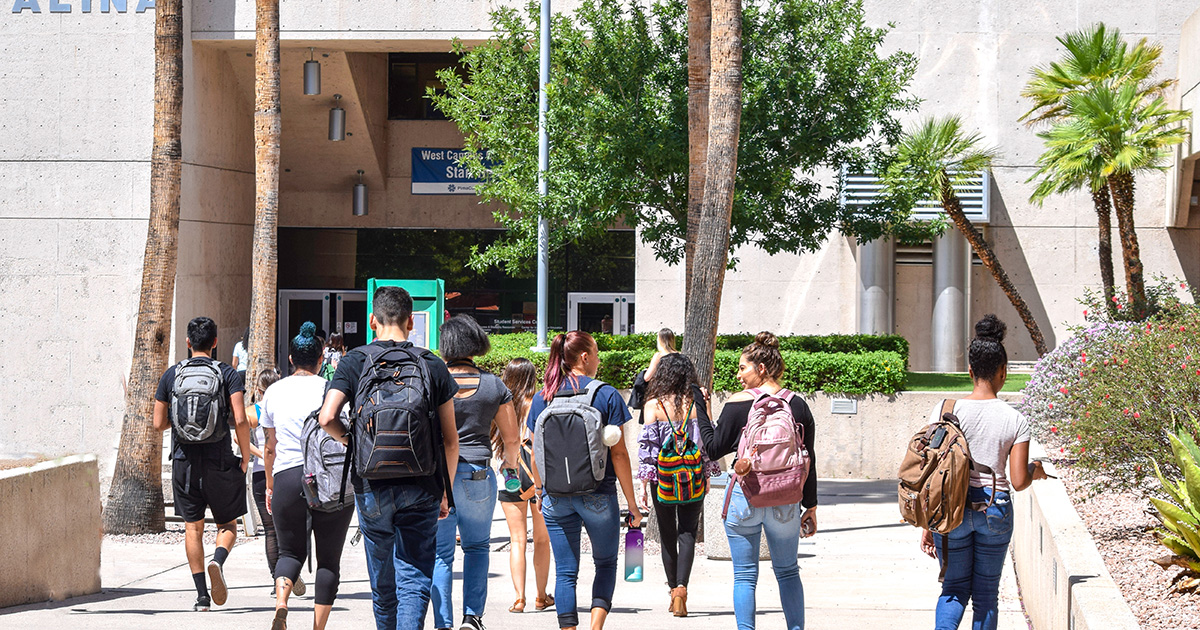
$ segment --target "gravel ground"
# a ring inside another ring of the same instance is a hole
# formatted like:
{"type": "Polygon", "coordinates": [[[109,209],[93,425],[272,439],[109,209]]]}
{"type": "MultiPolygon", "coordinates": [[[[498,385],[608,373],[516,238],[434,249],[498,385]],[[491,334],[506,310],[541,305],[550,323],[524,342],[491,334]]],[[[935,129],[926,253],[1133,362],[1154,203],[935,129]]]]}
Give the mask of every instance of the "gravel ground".
{"type": "Polygon", "coordinates": [[[1152,533],[1158,522],[1143,511],[1149,507],[1148,501],[1134,493],[1105,493],[1090,498],[1068,466],[1059,463],[1058,470],[1079,514],[1092,534],[1108,569],[1145,630],[1200,629],[1200,595],[1176,593],[1170,590],[1171,580],[1182,571],[1178,567],[1164,570],[1150,560],[1166,554],[1167,550],[1156,541],[1152,533]]]}
{"type": "MultiPolygon", "coordinates": [[[[105,537],[113,541],[143,544],[183,544],[185,525],[181,522],[166,522],[166,532],[151,534],[125,535],[106,534],[105,537]]],[[[216,544],[217,527],[213,524],[207,524],[205,528],[204,541],[205,545],[211,546],[216,544]]],[[[243,531],[239,525],[238,532],[238,537],[235,543],[235,547],[250,540],[243,535],[243,531]]]]}

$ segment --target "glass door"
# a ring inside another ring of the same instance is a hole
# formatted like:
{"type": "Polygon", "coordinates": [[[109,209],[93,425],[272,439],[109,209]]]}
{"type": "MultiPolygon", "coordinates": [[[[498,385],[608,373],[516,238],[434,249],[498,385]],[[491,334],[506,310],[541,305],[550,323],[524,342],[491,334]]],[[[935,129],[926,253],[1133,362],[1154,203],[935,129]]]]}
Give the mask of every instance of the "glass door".
{"type": "Polygon", "coordinates": [[[330,328],[330,292],[318,290],[280,290],[279,295],[278,313],[279,321],[277,332],[277,368],[282,375],[287,376],[291,371],[288,358],[290,340],[297,335],[302,324],[307,321],[313,322],[326,336],[330,328]]]}
{"type": "Polygon", "coordinates": [[[573,293],[568,293],[568,330],[579,330],[587,332],[624,335],[631,334],[633,328],[632,309],[635,294],[617,293],[573,293]]]}
{"type": "Polygon", "coordinates": [[[366,291],[345,291],[336,293],[336,320],[333,330],[343,334],[343,342],[347,350],[367,344],[367,318],[366,291]]]}

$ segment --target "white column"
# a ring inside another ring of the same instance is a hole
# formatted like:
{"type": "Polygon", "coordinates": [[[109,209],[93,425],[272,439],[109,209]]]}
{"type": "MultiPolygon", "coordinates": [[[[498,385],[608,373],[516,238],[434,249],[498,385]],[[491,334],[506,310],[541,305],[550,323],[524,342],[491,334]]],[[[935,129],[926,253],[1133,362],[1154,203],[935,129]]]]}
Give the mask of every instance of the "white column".
{"type": "Polygon", "coordinates": [[[969,275],[971,256],[970,247],[961,233],[951,227],[945,234],[933,240],[933,305],[931,322],[932,370],[939,372],[961,372],[966,370],[966,358],[969,275]]]}
{"type": "Polygon", "coordinates": [[[895,247],[891,239],[877,239],[870,242],[858,244],[859,281],[859,332],[865,334],[890,334],[894,332],[895,247]]]}

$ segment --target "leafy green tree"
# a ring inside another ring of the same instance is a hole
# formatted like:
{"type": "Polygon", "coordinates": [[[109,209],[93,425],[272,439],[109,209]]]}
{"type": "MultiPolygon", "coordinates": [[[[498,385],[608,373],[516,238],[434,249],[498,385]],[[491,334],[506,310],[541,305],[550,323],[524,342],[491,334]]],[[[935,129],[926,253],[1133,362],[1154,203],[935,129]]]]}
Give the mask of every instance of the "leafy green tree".
{"type": "MultiPolygon", "coordinates": [[[[504,7],[492,13],[495,37],[469,50],[457,43],[465,72],[446,71],[439,75],[446,91],[429,96],[463,131],[466,147],[476,153],[464,161],[474,173],[486,173],[477,152],[485,148],[494,163],[480,192],[485,200],[505,203],[496,219],[509,230],[505,238],[474,253],[471,264],[478,268],[496,265],[518,272],[533,261],[538,213],[550,220],[552,248],[617,224],[636,225],[659,258],[675,265],[684,258],[688,214],[688,41],[685,3],[661,1],[648,6],[620,0],[589,0],[572,16],[554,16],[549,125],[551,140],[548,199],[537,194],[536,123],[537,118],[538,16],[533,4],[524,12],[504,7]]],[[[730,248],[752,244],[770,253],[814,251],[833,230],[873,239],[904,223],[905,214],[881,207],[850,213],[842,207],[833,175],[844,166],[856,171],[882,167],[886,147],[900,137],[895,112],[914,109],[917,101],[903,94],[917,63],[911,53],[879,54],[886,31],[865,26],[861,0],[783,0],[746,4],[743,13],[743,91],[730,248]]]]}
{"type": "MultiPolygon", "coordinates": [[[[1067,129],[1080,113],[1071,109],[1072,98],[1091,91],[1101,90],[1111,92],[1130,90],[1135,96],[1129,107],[1136,109],[1140,103],[1150,103],[1163,98],[1165,90],[1176,82],[1172,79],[1158,80],[1154,76],[1161,62],[1162,45],[1149,43],[1144,37],[1131,47],[1117,30],[1099,24],[1057,38],[1067,51],[1059,61],[1035,68],[1022,94],[1033,102],[1033,107],[1021,119],[1032,125],[1047,123],[1065,126],[1057,131],[1040,134],[1047,142],[1047,150],[1038,160],[1039,169],[1029,181],[1039,180],[1031,199],[1040,204],[1051,195],[1067,193],[1086,188],[1091,193],[1098,220],[1101,276],[1108,310],[1114,311],[1115,279],[1112,261],[1111,220],[1113,197],[1110,191],[1114,183],[1108,178],[1110,163],[1099,144],[1085,139],[1083,129],[1095,125],[1081,124],[1072,131],[1067,129]]],[[[1116,187],[1128,190],[1128,213],[1118,206],[1118,218],[1129,299],[1135,310],[1142,313],[1146,306],[1144,279],[1132,212],[1132,178],[1126,185],[1120,177],[1116,187]]],[[[1157,168],[1161,158],[1152,158],[1148,168],[1157,168]]],[[[1132,120],[1135,114],[1131,110],[1124,115],[1124,120],[1132,120]]],[[[1143,163],[1152,156],[1147,155],[1136,161],[1143,163]]],[[[1152,154],[1157,149],[1146,147],[1152,154]]]]}
{"type": "Polygon", "coordinates": [[[885,173],[884,182],[886,193],[897,207],[913,207],[922,199],[935,199],[940,203],[952,223],[964,235],[979,258],[992,275],[1023,321],[1040,356],[1048,352],[1043,335],[1029,308],[1007,275],[991,246],[966,216],[953,186],[971,174],[990,169],[998,154],[995,149],[984,148],[980,133],[967,133],[957,115],[944,118],[928,118],[905,133],[896,149],[895,158],[885,173]]]}

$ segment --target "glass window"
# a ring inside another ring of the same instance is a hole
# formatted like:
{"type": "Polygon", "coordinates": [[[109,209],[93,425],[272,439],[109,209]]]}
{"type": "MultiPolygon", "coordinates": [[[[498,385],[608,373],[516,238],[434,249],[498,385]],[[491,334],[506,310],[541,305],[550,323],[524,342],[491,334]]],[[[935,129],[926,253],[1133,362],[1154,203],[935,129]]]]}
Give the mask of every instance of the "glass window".
{"type": "Polygon", "coordinates": [[[428,89],[442,90],[443,86],[437,77],[437,72],[445,68],[458,67],[459,56],[452,53],[391,53],[389,57],[389,119],[446,120],[446,116],[436,109],[426,95],[428,89]]]}

